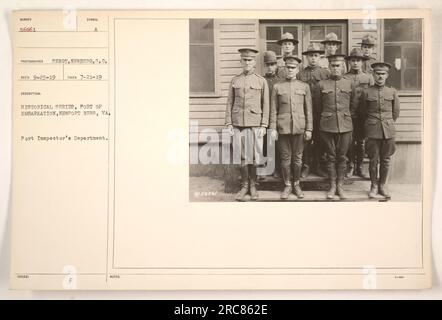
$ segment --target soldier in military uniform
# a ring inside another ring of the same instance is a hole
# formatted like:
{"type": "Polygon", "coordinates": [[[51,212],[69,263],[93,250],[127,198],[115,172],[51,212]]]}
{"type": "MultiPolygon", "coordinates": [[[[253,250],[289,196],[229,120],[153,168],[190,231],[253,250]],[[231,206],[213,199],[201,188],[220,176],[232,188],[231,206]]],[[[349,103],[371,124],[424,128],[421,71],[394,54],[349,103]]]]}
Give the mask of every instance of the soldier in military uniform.
{"type": "Polygon", "coordinates": [[[278,76],[277,71],[278,70],[277,61],[278,61],[275,52],[271,51],[266,51],[263,58],[264,60],[265,73],[264,77],[267,81],[267,83],[269,87],[269,92],[271,92],[274,84],[282,80],[282,78],[278,76]]]}
{"type": "MultiPolygon", "coordinates": [[[[365,154],[363,124],[357,116],[353,121],[353,139],[347,155],[349,159],[346,177],[351,177],[354,173],[358,176],[365,178],[368,178],[363,171],[363,161],[365,154]]],[[[373,76],[362,71],[362,65],[364,61],[369,59],[363,55],[361,49],[355,47],[346,58],[348,60],[350,67],[350,71],[344,75],[344,78],[352,81],[356,88],[356,93],[360,94],[362,90],[374,84],[373,76]]]]}
{"type": "Polygon", "coordinates": [[[292,34],[288,32],[287,32],[282,35],[280,40],[276,41],[278,42],[276,43],[282,47],[282,56],[278,61],[277,66],[278,64],[278,76],[282,78],[283,79],[285,79],[286,75],[286,73],[284,57],[291,55],[292,55],[296,45],[298,44],[298,40],[296,40],[292,34]]]}
{"type": "Polygon", "coordinates": [[[248,48],[243,48],[238,50],[241,55],[241,64],[244,72],[232,78],[229,88],[226,110],[226,115],[225,124],[231,136],[239,135],[241,142],[241,164],[240,168],[242,184],[241,189],[236,196],[236,201],[244,201],[245,196],[250,190],[251,200],[258,200],[258,193],[256,187],[257,171],[257,167],[262,161],[261,157],[262,153],[263,138],[269,123],[269,92],[267,81],[261,76],[255,73],[256,58],[257,50],[248,48]],[[249,157],[251,149],[253,152],[253,156],[249,157]]]}
{"type": "MultiPolygon", "coordinates": [[[[319,123],[321,107],[318,100],[314,94],[312,97],[313,121],[313,138],[305,143],[303,157],[303,163],[301,177],[308,177],[310,169],[318,175],[325,177],[326,175],[321,168],[324,164],[323,155],[323,148],[321,148],[319,133],[319,123]]],[[[308,84],[312,93],[315,92],[316,89],[320,80],[328,79],[330,74],[329,70],[320,67],[319,63],[321,56],[324,52],[317,43],[311,43],[303,53],[307,58],[308,65],[301,71],[297,75],[297,79],[302,81],[308,84]]]]}
{"type": "Polygon", "coordinates": [[[371,183],[371,187],[369,193],[370,198],[375,197],[378,193],[387,198],[391,197],[386,184],[388,176],[390,160],[396,149],[395,142],[395,122],[399,116],[400,110],[400,104],[396,88],[385,86],[385,82],[388,77],[391,65],[384,62],[374,62],[372,65],[375,84],[364,90],[361,95],[359,109],[364,121],[364,128],[367,139],[366,144],[366,150],[370,160],[369,169],[371,183]],[[379,170],[379,183],[378,180],[378,163],[380,163],[379,170]]]}
{"type": "Polygon", "coordinates": [[[296,79],[296,75],[301,61],[298,57],[292,56],[284,56],[286,72],[286,80],[275,84],[271,95],[270,132],[273,136],[273,138],[278,139],[278,147],[280,152],[281,162],[281,170],[285,187],[281,194],[281,199],[287,199],[292,191],[299,199],[304,197],[299,181],[301,172],[304,143],[304,139],[307,141],[311,139],[313,127],[312,106],[312,99],[309,85],[296,79]],[[292,186],[292,174],[293,176],[293,189],[292,186]]]}
{"type": "MultiPolygon", "coordinates": [[[[330,33],[325,36],[325,38],[321,43],[324,47],[325,54],[321,58],[320,62],[320,66],[323,68],[329,69],[329,62],[328,57],[336,54],[338,50],[338,46],[342,45],[342,41],[338,39],[338,36],[334,33],[330,33]]],[[[347,73],[347,68],[345,62],[343,65],[343,74],[347,73]]]]}
{"type": "Polygon", "coordinates": [[[347,198],[343,189],[343,185],[347,163],[347,159],[346,155],[351,142],[353,129],[352,118],[355,117],[355,88],[351,80],[344,79],[342,75],[342,70],[345,59],[345,55],[334,55],[329,57],[330,73],[330,78],[326,80],[321,80],[316,93],[321,104],[321,115],[319,127],[321,138],[327,157],[327,163],[326,163],[330,184],[330,188],[327,194],[327,199],[333,199],[336,193],[342,199],[347,198]]]}
{"type": "MultiPolygon", "coordinates": [[[[279,82],[283,79],[277,75],[277,69],[278,71],[277,62],[277,57],[274,51],[266,51],[263,58],[264,60],[265,73],[264,78],[266,79],[269,89],[269,95],[271,95],[272,90],[275,83],[279,82]]],[[[274,176],[279,178],[280,174],[280,164],[279,153],[276,149],[275,156],[275,165],[274,176]]],[[[267,153],[267,140],[268,139],[264,138],[264,153],[267,153]]]]}
{"type": "Polygon", "coordinates": [[[376,42],[374,37],[368,34],[363,37],[361,42],[357,44],[361,44],[361,49],[363,54],[366,58],[367,59],[363,62],[362,71],[366,73],[372,73],[372,69],[371,64],[377,60],[372,56],[374,52],[375,44],[376,42]]]}

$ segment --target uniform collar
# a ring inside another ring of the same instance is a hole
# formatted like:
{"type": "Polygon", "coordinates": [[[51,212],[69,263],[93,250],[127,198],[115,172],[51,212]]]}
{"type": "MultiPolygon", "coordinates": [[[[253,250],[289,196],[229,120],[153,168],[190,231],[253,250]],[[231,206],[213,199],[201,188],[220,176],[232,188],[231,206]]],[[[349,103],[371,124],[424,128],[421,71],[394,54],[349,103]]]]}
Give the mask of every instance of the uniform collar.
{"type": "Polygon", "coordinates": [[[243,71],[243,73],[241,74],[245,75],[245,76],[254,74],[254,70],[253,70],[249,72],[243,71]]]}
{"type": "Polygon", "coordinates": [[[349,71],[349,73],[354,74],[361,74],[362,72],[362,70],[358,70],[352,69],[349,71]]]}
{"type": "Polygon", "coordinates": [[[374,86],[378,89],[382,89],[385,87],[385,83],[384,85],[379,85],[375,83],[374,86]]]}
{"type": "Polygon", "coordinates": [[[338,80],[342,79],[342,75],[335,76],[331,75],[330,74],[330,79],[336,81],[340,81],[338,80]]]}

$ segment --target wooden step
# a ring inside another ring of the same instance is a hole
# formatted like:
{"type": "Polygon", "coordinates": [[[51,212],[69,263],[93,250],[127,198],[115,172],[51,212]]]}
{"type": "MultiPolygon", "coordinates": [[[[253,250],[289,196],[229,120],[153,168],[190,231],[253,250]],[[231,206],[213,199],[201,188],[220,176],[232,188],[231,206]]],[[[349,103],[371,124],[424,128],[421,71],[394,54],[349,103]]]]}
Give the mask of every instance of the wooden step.
{"type": "MultiPolygon", "coordinates": [[[[259,198],[255,201],[262,202],[266,202],[273,201],[283,202],[287,201],[292,202],[337,202],[335,201],[347,202],[368,201],[383,202],[390,201],[379,194],[375,198],[369,199],[367,191],[353,190],[345,190],[347,198],[348,199],[342,200],[337,196],[333,199],[326,199],[326,191],[304,191],[304,195],[305,195],[303,199],[299,199],[292,193],[287,200],[281,200],[280,197],[281,191],[271,191],[259,190],[259,198]]],[[[249,195],[245,196],[245,201],[252,201],[249,195]]]]}
{"type": "MultiPolygon", "coordinates": [[[[228,193],[236,193],[240,188],[241,180],[240,182],[239,166],[227,165],[224,172],[225,192],[228,193]]],[[[304,190],[319,191],[323,191],[329,189],[328,178],[318,176],[311,172],[308,177],[300,179],[301,187],[304,190]]],[[[258,188],[264,190],[269,190],[276,191],[281,189],[283,185],[282,179],[271,176],[262,176],[258,178],[258,188]]],[[[344,180],[344,184],[347,185],[351,184],[357,181],[365,181],[369,182],[369,179],[365,179],[358,176],[353,176],[344,180]]],[[[368,166],[364,166],[364,170],[367,171],[368,166]]],[[[367,175],[369,174],[365,172],[367,175]]]]}
{"type": "MultiPolygon", "coordinates": [[[[308,191],[323,191],[328,190],[329,186],[328,178],[318,176],[314,174],[310,174],[308,177],[300,179],[301,189],[308,191]]],[[[262,190],[272,190],[274,191],[279,190],[283,187],[283,183],[281,178],[276,178],[272,176],[264,176],[258,178],[258,188],[262,190]]],[[[353,176],[344,180],[344,185],[350,185],[357,181],[370,181],[358,176],[353,176]]]]}

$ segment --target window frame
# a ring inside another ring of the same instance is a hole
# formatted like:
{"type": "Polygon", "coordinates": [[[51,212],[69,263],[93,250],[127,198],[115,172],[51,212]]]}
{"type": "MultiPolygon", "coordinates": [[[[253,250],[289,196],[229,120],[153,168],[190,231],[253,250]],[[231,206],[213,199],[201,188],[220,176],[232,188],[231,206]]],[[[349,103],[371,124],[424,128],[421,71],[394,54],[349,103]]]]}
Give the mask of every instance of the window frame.
{"type": "MultiPolygon", "coordinates": [[[[307,49],[308,44],[312,41],[310,37],[310,28],[313,27],[325,27],[323,28],[332,27],[338,27],[342,28],[342,38],[338,40],[342,41],[342,44],[340,46],[342,54],[347,54],[348,50],[348,20],[325,20],[318,22],[313,22],[307,21],[303,23],[304,31],[304,41],[303,41],[306,45],[304,46],[303,51],[307,49]]],[[[315,40],[312,42],[320,43],[320,40],[315,40]]],[[[325,29],[325,35],[327,32],[325,29]]]]}
{"type": "MultiPolygon", "coordinates": [[[[261,52],[266,51],[266,47],[267,41],[266,36],[267,34],[266,27],[273,27],[296,26],[298,29],[298,35],[297,33],[299,44],[298,42],[299,56],[301,56],[303,48],[302,44],[303,40],[302,36],[302,21],[294,20],[277,20],[279,21],[271,20],[259,20],[259,45],[261,52]]],[[[257,63],[257,69],[260,74],[263,74],[264,70],[263,59],[259,59],[257,63]]],[[[277,54],[278,58],[281,56],[277,54]]]]}
{"type": "MultiPolygon", "coordinates": [[[[214,43],[213,41],[214,51],[214,84],[215,90],[212,92],[194,92],[190,91],[190,78],[189,81],[189,98],[202,98],[207,97],[212,98],[210,97],[216,98],[221,97],[222,92],[221,91],[221,85],[219,77],[220,73],[220,61],[219,38],[219,19],[213,19],[212,17],[213,23],[213,35],[214,43]]],[[[190,33],[189,36],[189,54],[190,52],[190,45],[191,47],[190,38],[190,33]]],[[[189,19],[189,30],[190,28],[190,21],[193,19],[189,19]]],[[[190,63],[189,64],[189,77],[190,75],[190,63]]],[[[190,61],[190,55],[188,60],[190,61]]]]}
{"type": "MultiPolygon", "coordinates": [[[[297,23],[289,22],[275,22],[269,21],[271,22],[260,22],[260,29],[261,47],[263,51],[265,51],[267,43],[268,42],[266,36],[267,36],[267,32],[266,27],[278,27],[282,28],[287,26],[290,27],[297,27],[297,40],[299,41],[298,46],[299,56],[302,52],[302,23],[298,22],[297,23]]],[[[282,55],[280,53],[276,53],[276,54],[279,59],[282,55]]]]}
{"type": "MultiPolygon", "coordinates": [[[[423,72],[424,72],[423,59],[423,41],[424,37],[423,32],[424,32],[422,23],[422,31],[421,29],[422,35],[421,42],[413,41],[399,41],[395,42],[389,41],[385,41],[385,19],[382,19],[381,22],[381,32],[380,32],[382,48],[381,57],[382,55],[382,61],[385,61],[385,48],[389,45],[398,45],[402,47],[412,44],[420,44],[421,46],[421,89],[409,90],[396,88],[400,96],[422,96],[422,89],[424,77],[423,72]]],[[[401,73],[401,86],[402,88],[403,80],[404,76],[402,71],[401,73]]]]}
{"type": "MultiPolygon", "coordinates": [[[[262,51],[265,51],[267,39],[266,38],[266,26],[298,26],[298,42],[299,56],[303,61],[302,65],[304,66],[307,65],[306,58],[302,54],[306,49],[309,43],[310,38],[309,34],[310,26],[337,26],[342,27],[342,39],[339,39],[343,42],[341,46],[342,48],[342,52],[346,53],[348,49],[349,44],[348,37],[348,32],[349,28],[348,24],[348,20],[342,19],[336,20],[322,20],[318,21],[308,20],[259,20],[260,40],[260,47],[262,51]]],[[[259,69],[262,73],[263,68],[261,60],[259,64],[259,69]]]]}
{"type": "MultiPolygon", "coordinates": [[[[343,20],[334,20],[312,21],[305,21],[303,24],[303,40],[304,46],[303,51],[307,50],[307,47],[312,41],[310,37],[310,27],[324,27],[325,29],[328,27],[338,27],[342,28],[342,36],[339,40],[343,42],[340,46],[340,50],[343,54],[347,55],[349,43],[348,24],[348,20],[343,20]]],[[[304,66],[308,65],[306,56],[302,56],[303,64],[304,66]]],[[[321,43],[318,39],[313,41],[317,43],[321,43]]],[[[325,34],[327,34],[327,30],[325,30],[325,34]]],[[[326,55],[321,55],[324,57],[326,55]]]]}

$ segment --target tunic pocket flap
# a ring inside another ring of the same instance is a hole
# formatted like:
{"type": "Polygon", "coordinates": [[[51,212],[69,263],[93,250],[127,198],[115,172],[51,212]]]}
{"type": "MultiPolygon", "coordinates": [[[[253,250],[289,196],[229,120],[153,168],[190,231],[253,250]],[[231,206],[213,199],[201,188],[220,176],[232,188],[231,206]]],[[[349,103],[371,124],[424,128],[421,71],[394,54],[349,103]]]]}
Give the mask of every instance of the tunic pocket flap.
{"type": "Polygon", "coordinates": [[[277,119],[284,119],[289,117],[292,115],[289,113],[281,113],[277,115],[277,119]]]}
{"type": "Polygon", "coordinates": [[[261,114],[262,112],[262,110],[257,108],[252,108],[254,109],[250,109],[250,112],[256,114],[261,114]]]}
{"type": "Polygon", "coordinates": [[[233,113],[237,113],[241,111],[241,109],[239,108],[233,108],[231,112],[233,113]]]}
{"type": "Polygon", "coordinates": [[[321,115],[323,117],[330,117],[334,114],[331,112],[322,112],[321,115]]]}
{"type": "Polygon", "coordinates": [[[367,124],[377,124],[378,122],[378,120],[373,118],[367,118],[366,123],[367,124]]]}
{"type": "Polygon", "coordinates": [[[305,95],[306,94],[304,90],[297,89],[293,92],[297,95],[305,95]]]}
{"type": "Polygon", "coordinates": [[[232,87],[236,89],[243,88],[243,86],[241,84],[237,83],[232,83],[232,87]]]}
{"type": "Polygon", "coordinates": [[[263,88],[259,85],[257,84],[251,84],[250,87],[251,89],[260,90],[263,88]]]}

